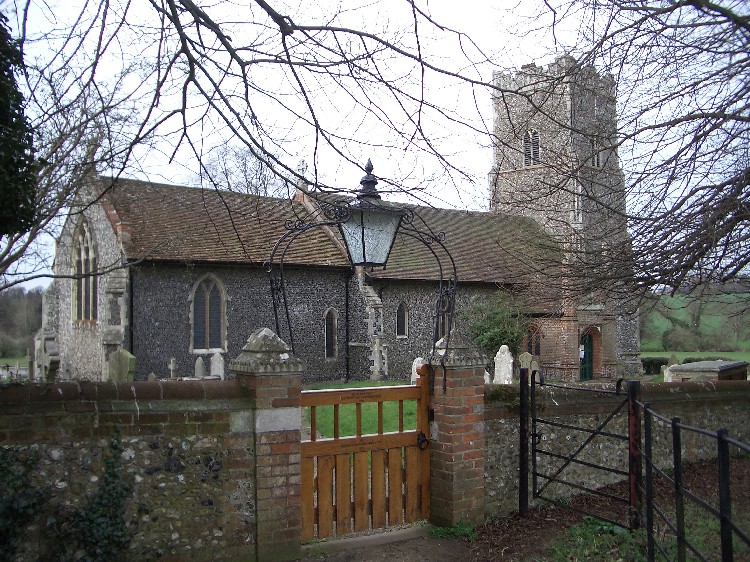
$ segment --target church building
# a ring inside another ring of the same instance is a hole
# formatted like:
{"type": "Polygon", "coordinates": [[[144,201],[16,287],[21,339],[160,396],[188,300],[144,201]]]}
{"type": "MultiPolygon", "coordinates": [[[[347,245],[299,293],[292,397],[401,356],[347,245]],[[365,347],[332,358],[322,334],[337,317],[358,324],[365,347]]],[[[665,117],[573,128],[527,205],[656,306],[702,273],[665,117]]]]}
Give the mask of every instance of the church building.
{"type": "Polygon", "coordinates": [[[637,312],[603,289],[578,286],[579,256],[617,250],[626,242],[623,176],[612,147],[616,132],[613,85],[590,69],[575,70],[573,59],[561,59],[546,69],[526,68],[513,75],[495,75],[495,161],[491,174],[491,207],[489,213],[409,205],[410,213],[441,238],[447,253],[413,236],[397,236],[385,268],[352,268],[337,230],[325,227],[309,230],[285,250],[285,308],[278,325],[279,295],[273,290],[268,261],[273,246],[298,221],[319,211],[322,203],[302,188],[292,200],[115,178],[92,178],[81,200],[97,202],[72,208],[58,241],[54,270],[61,275],[47,290],[37,363],[51,378],[105,380],[109,378],[114,354],[123,350],[135,356],[135,378],[226,374],[225,365],[240,353],[247,337],[260,326],[276,330],[306,364],[304,380],[409,379],[414,358],[428,356],[436,339],[452,324],[441,316],[440,295],[445,283],[457,282],[455,331],[466,331],[460,312],[473,298],[486,299],[499,290],[525,297],[535,321],[523,344],[552,379],[585,380],[639,372],[637,312]],[[512,95],[509,90],[529,88],[530,95],[512,95]],[[557,173],[563,166],[576,174],[557,173]]]}

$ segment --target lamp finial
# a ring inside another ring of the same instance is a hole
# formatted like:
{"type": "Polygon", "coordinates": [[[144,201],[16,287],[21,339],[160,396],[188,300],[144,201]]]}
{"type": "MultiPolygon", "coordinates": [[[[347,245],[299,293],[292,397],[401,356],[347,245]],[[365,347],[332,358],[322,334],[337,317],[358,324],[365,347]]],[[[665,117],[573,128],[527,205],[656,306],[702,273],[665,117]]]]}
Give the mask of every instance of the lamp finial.
{"type": "Polygon", "coordinates": [[[361,188],[357,198],[365,198],[380,199],[380,196],[375,186],[378,182],[377,178],[372,173],[374,167],[369,157],[365,169],[366,174],[360,181],[361,188]]]}

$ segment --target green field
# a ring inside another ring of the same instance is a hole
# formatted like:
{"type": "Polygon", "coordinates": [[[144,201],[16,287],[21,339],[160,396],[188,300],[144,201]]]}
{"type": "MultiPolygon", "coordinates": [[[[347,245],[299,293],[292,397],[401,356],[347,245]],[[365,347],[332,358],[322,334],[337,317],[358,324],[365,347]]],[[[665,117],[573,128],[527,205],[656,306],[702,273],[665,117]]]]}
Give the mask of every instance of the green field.
{"type": "MultiPolygon", "coordinates": [[[[353,381],[348,383],[324,383],[311,386],[309,390],[370,387],[375,386],[392,386],[409,384],[409,381],[353,381]]],[[[355,404],[346,404],[339,406],[339,428],[341,437],[355,435],[356,431],[356,409],[355,404]]],[[[323,406],[316,409],[316,431],[323,437],[330,438],[334,437],[333,406],[323,406]]],[[[362,407],[362,434],[372,434],[377,433],[377,403],[365,403],[362,407]]],[[[383,402],[383,428],[384,432],[398,431],[398,402],[383,402]]],[[[404,429],[416,429],[416,401],[404,401],[404,429]]],[[[305,408],[305,417],[308,427],[310,422],[310,408],[305,408]]]]}
{"type": "Polygon", "coordinates": [[[745,313],[750,306],[750,294],[746,293],[727,294],[678,295],[672,296],[662,295],[641,307],[642,322],[641,331],[641,348],[643,352],[661,352],[665,349],[678,349],[685,352],[695,349],[705,350],[750,351],[750,317],[745,313]]]}
{"type": "Polygon", "coordinates": [[[719,357],[726,360],[743,361],[750,363],[750,351],[734,352],[688,352],[650,351],[648,352],[642,351],[640,356],[644,358],[663,357],[668,359],[673,355],[675,355],[678,361],[682,362],[685,358],[692,357],[697,357],[714,358],[719,357]]]}
{"type": "Polygon", "coordinates": [[[23,357],[12,357],[0,358],[0,366],[11,365],[9,366],[14,367],[18,364],[22,366],[26,364],[26,358],[22,356],[23,357]]]}

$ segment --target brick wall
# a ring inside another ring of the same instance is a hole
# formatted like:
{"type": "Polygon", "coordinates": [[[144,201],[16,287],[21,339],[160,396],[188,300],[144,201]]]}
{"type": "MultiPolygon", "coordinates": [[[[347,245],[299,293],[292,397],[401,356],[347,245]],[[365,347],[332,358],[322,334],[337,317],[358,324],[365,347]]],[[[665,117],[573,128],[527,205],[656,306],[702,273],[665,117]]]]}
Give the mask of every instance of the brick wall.
{"type": "Polygon", "coordinates": [[[44,542],[44,520],[59,508],[68,512],[84,503],[97,488],[112,437],[119,429],[123,449],[121,455],[124,476],[133,486],[133,495],[127,504],[126,521],[132,536],[128,558],[136,560],[213,560],[221,550],[223,559],[242,558],[252,560],[256,519],[254,471],[255,464],[249,391],[233,381],[165,381],[121,383],[72,382],[45,385],[15,384],[0,387],[0,447],[23,459],[34,453],[39,457],[32,477],[36,486],[48,486],[52,494],[43,514],[27,531],[18,560],[36,560],[39,553],[55,547],[44,542]]]}
{"type": "MultiPolygon", "coordinates": [[[[668,418],[679,417],[683,423],[713,431],[722,427],[727,428],[734,439],[750,443],[750,425],[747,421],[747,413],[750,406],[750,381],[722,381],[710,383],[706,382],[641,384],[642,402],[649,403],[654,411],[668,418]]],[[[518,510],[519,424],[518,386],[500,385],[503,389],[492,391],[494,398],[485,402],[485,419],[484,450],[486,513],[487,517],[499,517],[518,510]]],[[[577,392],[546,387],[539,397],[540,418],[595,429],[624,397],[577,392]]],[[[625,442],[605,437],[598,437],[585,450],[585,461],[627,470],[628,456],[625,442]]],[[[541,447],[560,454],[570,454],[585,437],[580,432],[540,425],[538,431],[542,433],[541,447]]],[[[707,437],[683,432],[683,460],[687,463],[716,457],[716,441],[707,437]]],[[[573,466],[565,469],[565,479],[590,488],[604,485],[622,479],[616,475],[607,474],[584,466],[573,466]]],[[[671,466],[671,428],[662,424],[654,424],[654,454],[660,467],[671,466]]],[[[607,430],[614,433],[627,434],[627,406],[624,411],[607,425],[607,430]]],[[[544,492],[555,497],[569,497],[577,491],[556,484],[544,492]]],[[[550,473],[549,462],[540,458],[539,472],[550,473]]],[[[613,389],[615,384],[609,383],[604,388],[613,389]]],[[[557,467],[560,461],[553,461],[557,467]]]]}

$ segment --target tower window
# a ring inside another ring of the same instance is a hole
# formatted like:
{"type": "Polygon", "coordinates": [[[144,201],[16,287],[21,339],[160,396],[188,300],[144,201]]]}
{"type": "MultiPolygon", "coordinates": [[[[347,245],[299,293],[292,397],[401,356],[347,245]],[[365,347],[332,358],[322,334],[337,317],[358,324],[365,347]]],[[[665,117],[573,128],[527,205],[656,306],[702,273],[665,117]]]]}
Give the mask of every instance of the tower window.
{"type": "Polygon", "coordinates": [[[535,165],[540,163],[539,152],[540,148],[539,144],[539,133],[535,130],[528,130],[524,136],[524,166],[528,166],[535,165]]]}
{"type": "Polygon", "coordinates": [[[594,139],[590,140],[591,152],[591,164],[593,167],[600,168],[602,167],[603,158],[601,149],[599,145],[594,139]]]}
{"type": "Polygon", "coordinates": [[[573,219],[574,225],[580,225],[583,221],[582,199],[583,189],[582,185],[579,179],[575,179],[575,190],[573,202],[573,219]]]}
{"type": "Polygon", "coordinates": [[[73,255],[75,276],[73,290],[73,301],[74,309],[73,317],[76,322],[96,322],[98,315],[98,277],[95,273],[97,269],[97,258],[93,235],[86,220],[81,218],[74,237],[73,255]]]}

